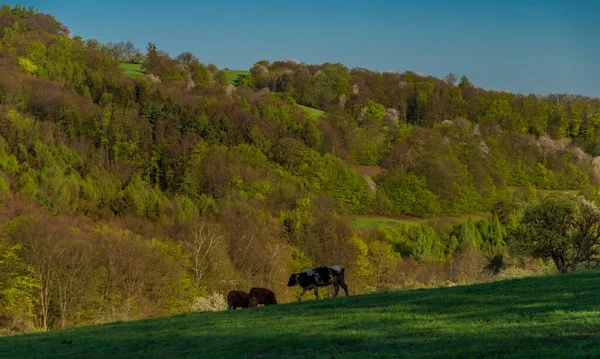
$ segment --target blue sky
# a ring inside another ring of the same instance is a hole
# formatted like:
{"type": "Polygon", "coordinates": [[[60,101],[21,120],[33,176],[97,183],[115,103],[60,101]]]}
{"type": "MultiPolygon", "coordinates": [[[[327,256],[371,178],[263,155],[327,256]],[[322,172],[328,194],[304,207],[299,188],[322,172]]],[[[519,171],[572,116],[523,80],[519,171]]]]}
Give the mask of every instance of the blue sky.
{"type": "Polygon", "coordinates": [[[576,93],[600,98],[600,1],[432,1],[336,1],[254,1],[246,0],[218,1],[113,1],[87,1],[51,0],[22,3],[53,15],[71,29],[73,35],[98,39],[103,42],[129,40],[143,50],[149,41],[174,56],[183,51],[193,52],[201,61],[232,69],[249,69],[256,61],[293,59],[308,63],[341,62],[350,67],[362,67],[378,71],[414,71],[440,78],[451,72],[459,75],[466,74],[473,83],[484,88],[523,93],[576,93]]]}

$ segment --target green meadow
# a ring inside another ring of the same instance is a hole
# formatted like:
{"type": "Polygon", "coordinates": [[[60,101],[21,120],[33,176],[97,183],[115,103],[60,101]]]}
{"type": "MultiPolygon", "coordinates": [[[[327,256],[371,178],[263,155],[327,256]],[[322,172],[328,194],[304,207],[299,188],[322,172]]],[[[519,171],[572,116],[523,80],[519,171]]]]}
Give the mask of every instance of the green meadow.
{"type": "Polygon", "coordinates": [[[315,119],[319,119],[325,112],[317,109],[302,105],[298,105],[304,112],[315,119]]]}
{"type": "Polygon", "coordinates": [[[415,218],[411,218],[399,219],[387,217],[375,216],[355,216],[351,217],[353,225],[356,229],[366,229],[377,228],[392,227],[396,226],[400,224],[411,225],[416,225],[427,222],[425,219],[415,218]]]}
{"type": "MultiPolygon", "coordinates": [[[[140,77],[146,74],[146,72],[142,70],[142,64],[125,63],[121,63],[120,66],[126,76],[133,77],[140,77]]],[[[233,70],[225,69],[225,74],[226,72],[227,79],[230,84],[237,85],[237,81],[239,76],[248,74],[249,72],[246,70],[233,70]]],[[[318,111],[317,109],[313,111],[318,111]]]]}
{"type": "Polygon", "coordinates": [[[429,289],[346,297],[214,313],[194,313],[164,318],[125,322],[0,338],[0,358],[81,358],[85,357],[108,358],[158,358],[179,357],[202,358],[388,358],[392,357],[449,358],[592,358],[600,356],[600,305],[599,301],[600,271],[590,271],[570,274],[527,278],[460,287],[429,289]]]}
{"type": "Polygon", "coordinates": [[[234,70],[224,69],[225,72],[228,80],[229,84],[238,85],[238,80],[239,76],[248,75],[250,71],[244,70],[234,70]]]}
{"type": "Polygon", "coordinates": [[[126,76],[135,78],[136,77],[141,77],[147,73],[141,69],[142,64],[129,63],[121,63],[120,66],[126,76]]]}

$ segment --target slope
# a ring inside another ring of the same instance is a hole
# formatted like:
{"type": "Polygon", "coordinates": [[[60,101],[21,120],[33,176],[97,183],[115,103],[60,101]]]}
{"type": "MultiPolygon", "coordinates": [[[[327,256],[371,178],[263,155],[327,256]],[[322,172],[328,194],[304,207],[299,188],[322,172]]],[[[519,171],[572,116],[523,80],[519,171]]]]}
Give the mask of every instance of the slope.
{"type": "Polygon", "coordinates": [[[600,285],[600,271],[590,271],[566,275],[530,278],[460,287],[398,292],[289,304],[253,309],[214,313],[198,313],[133,322],[124,322],[0,339],[0,357],[137,357],[252,357],[271,358],[280,357],[347,358],[404,356],[409,357],[541,357],[597,357],[600,353],[600,307],[597,300],[597,289],[600,285]]]}

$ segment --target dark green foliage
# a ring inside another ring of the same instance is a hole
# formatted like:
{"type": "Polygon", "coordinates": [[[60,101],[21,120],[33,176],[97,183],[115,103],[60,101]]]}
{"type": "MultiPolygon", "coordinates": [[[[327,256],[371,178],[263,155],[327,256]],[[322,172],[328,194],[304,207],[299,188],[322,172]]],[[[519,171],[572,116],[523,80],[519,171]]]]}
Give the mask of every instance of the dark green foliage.
{"type": "Polygon", "coordinates": [[[565,272],[576,269],[582,266],[596,266],[600,260],[600,212],[594,203],[588,201],[582,197],[572,198],[561,196],[549,196],[527,207],[519,224],[511,233],[511,243],[515,252],[540,258],[551,258],[560,272],[565,272]]]}

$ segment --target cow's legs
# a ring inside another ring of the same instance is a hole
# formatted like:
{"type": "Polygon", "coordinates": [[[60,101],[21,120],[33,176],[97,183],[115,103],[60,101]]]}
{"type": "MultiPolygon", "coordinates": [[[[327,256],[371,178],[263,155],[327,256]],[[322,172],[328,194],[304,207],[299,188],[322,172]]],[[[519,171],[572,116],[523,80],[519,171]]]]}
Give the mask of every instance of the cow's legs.
{"type": "Polygon", "coordinates": [[[335,289],[334,297],[337,297],[339,290],[339,285],[337,284],[333,284],[335,289]]]}
{"type": "Polygon", "coordinates": [[[318,292],[318,287],[316,286],[315,285],[314,290],[315,296],[317,300],[319,299],[318,292]]]}
{"type": "Polygon", "coordinates": [[[346,296],[348,296],[348,292],[347,285],[344,283],[339,283],[340,286],[344,289],[346,296]]]}
{"type": "Polygon", "coordinates": [[[307,290],[307,288],[303,288],[303,289],[298,299],[298,302],[300,302],[303,296],[307,290]]]}

